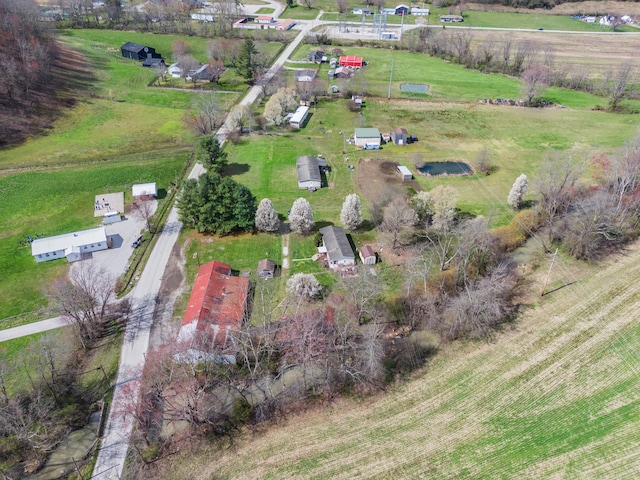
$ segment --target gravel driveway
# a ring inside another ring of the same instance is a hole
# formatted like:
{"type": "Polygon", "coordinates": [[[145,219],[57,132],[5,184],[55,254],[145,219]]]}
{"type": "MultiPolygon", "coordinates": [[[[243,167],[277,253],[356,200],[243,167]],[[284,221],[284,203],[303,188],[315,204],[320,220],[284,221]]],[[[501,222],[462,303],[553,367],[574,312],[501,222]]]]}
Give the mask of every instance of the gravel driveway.
{"type": "MultiPolygon", "coordinates": [[[[124,216],[121,222],[110,224],[105,226],[107,235],[112,239],[112,247],[106,250],[91,253],[89,257],[71,265],[70,273],[75,268],[79,268],[80,263],[90,262],[95,264],[97,268],[102,268],[116,279],[125,272],[132,250],[131,245],[146,227],[145,220],[138,214],[134,210],[127,215],[124,216]]],[[[157,207],[157,202],[153,199],[153,212],[157,207]]]]}

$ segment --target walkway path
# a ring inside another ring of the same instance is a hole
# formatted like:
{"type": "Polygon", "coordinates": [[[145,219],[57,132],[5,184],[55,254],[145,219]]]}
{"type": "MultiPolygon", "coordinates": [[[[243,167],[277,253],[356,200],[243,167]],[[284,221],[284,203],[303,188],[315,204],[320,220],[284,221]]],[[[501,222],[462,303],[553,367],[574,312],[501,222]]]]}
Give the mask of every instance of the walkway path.
{"type": "Polygon", "coordinates": [[[48,319],[24,325],[3,330],[0,330],[0,342],[11,340],[25,336],[36,334],[65,326],[67,324],[63,317],[56,317],[48,319]]]}
{"type": "Polygon", "coordinates": [[[289,239],[290,237],[288,233],[283,235],[282,236],[282,269],[288,269],[290,268],[289,249],[289,239]]]}

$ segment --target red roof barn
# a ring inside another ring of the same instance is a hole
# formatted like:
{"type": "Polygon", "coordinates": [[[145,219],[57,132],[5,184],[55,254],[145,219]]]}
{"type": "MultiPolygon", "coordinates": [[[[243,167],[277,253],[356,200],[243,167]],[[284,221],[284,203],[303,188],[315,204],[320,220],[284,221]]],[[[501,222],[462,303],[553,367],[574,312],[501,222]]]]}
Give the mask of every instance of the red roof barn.
{"type": "Polygon", "coordinates": [[[363,65],[363,57],[353,56],[341,56],[339,62],[340,66],[353,67],[362,67],[363,65]]]}
{"type": "Polygon", "coordinates": [[[213,261],[200,267],[191,294],[178,336],[178,343],[188,360],[207,358],[214,351],[218,352],[213,356],[225,362],[235,362],[235,349],[231,332],[241,328],[245,315],[249,278],[231,276],[231,267],[221,262],[213,261]]]}

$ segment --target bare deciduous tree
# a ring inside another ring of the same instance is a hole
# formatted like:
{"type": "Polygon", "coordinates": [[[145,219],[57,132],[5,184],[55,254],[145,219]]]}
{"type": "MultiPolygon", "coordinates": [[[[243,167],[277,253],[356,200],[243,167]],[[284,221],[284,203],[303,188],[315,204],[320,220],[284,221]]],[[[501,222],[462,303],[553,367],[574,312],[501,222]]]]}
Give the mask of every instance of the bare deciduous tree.
{"type": "Polygon", "coordinates": [[[400,236],[403,231],[414,225],[417,219],[416,214],[404,198],[395,197],[384,210],[383,219],[379,228],[391,236],[392,250],[397,251],[400,244],[400,236]]]}
{"type": "Polygon", "coordinates": [[[87,348],[90,341],[99,337],[102,333],[104,321],[106,320],[107,306],[114,292],[114,278],[103,268],[97,267],[91,262],[85,261],[73,265],[68,278],[55,283],[52,289],[51,296],[62,314],[76,331],[83,346],[87,348]]]}
{"type": "Polygon", "coordinates": [[[377,300],[382,292],[382,286],[377,276],[372,275],[368,268],[363,267],[358,268],[357,275],[341,277],[339,283],[347,298],[350,306],[355,309],[355,318],[360,323],[373,318],[376,310],[375,305],[377,300]]]}
{"type": "Polygon", "coordinates": [[[133,206],[135,212],[138,217],[142,219],[145,223],[149,232],[154,233],[154,226],[153,217],[155,213],[157,203],[153,200],[137,200],[133,206]]]}
{"type": "Polygon", "coordinates": [[[525,99],[527,105],[533,105],[534,101],[542,92],[547,86],[549,79],[548,70],[546,67],[538,65],[532,65],[524,70],[521,77],[523,84],[522,93],[525,99]]]}
{"type": "Polygon", "coordinates": [[[572,190],[576,185],[587,165],[586,160],[575,155],[565,154],[546,155],[541,162],[540,172],[534,182],[539,194],[539,200],[537,207],[544,221],[550,226],[555,216],[570,205],[572,190]]]}

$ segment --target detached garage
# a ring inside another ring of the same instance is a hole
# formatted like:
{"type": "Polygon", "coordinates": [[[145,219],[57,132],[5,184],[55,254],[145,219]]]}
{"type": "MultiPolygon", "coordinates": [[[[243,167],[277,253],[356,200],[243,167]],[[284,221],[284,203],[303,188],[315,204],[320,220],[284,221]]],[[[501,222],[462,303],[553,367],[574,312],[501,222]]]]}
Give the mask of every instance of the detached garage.
{"type": "Polygon", "coordinates": [[[354,131],[354,137],[355,145],[363,148],[372,149],[379,149],[381,142],[381,136],[378,128],[355,128],[354,131]]]}

